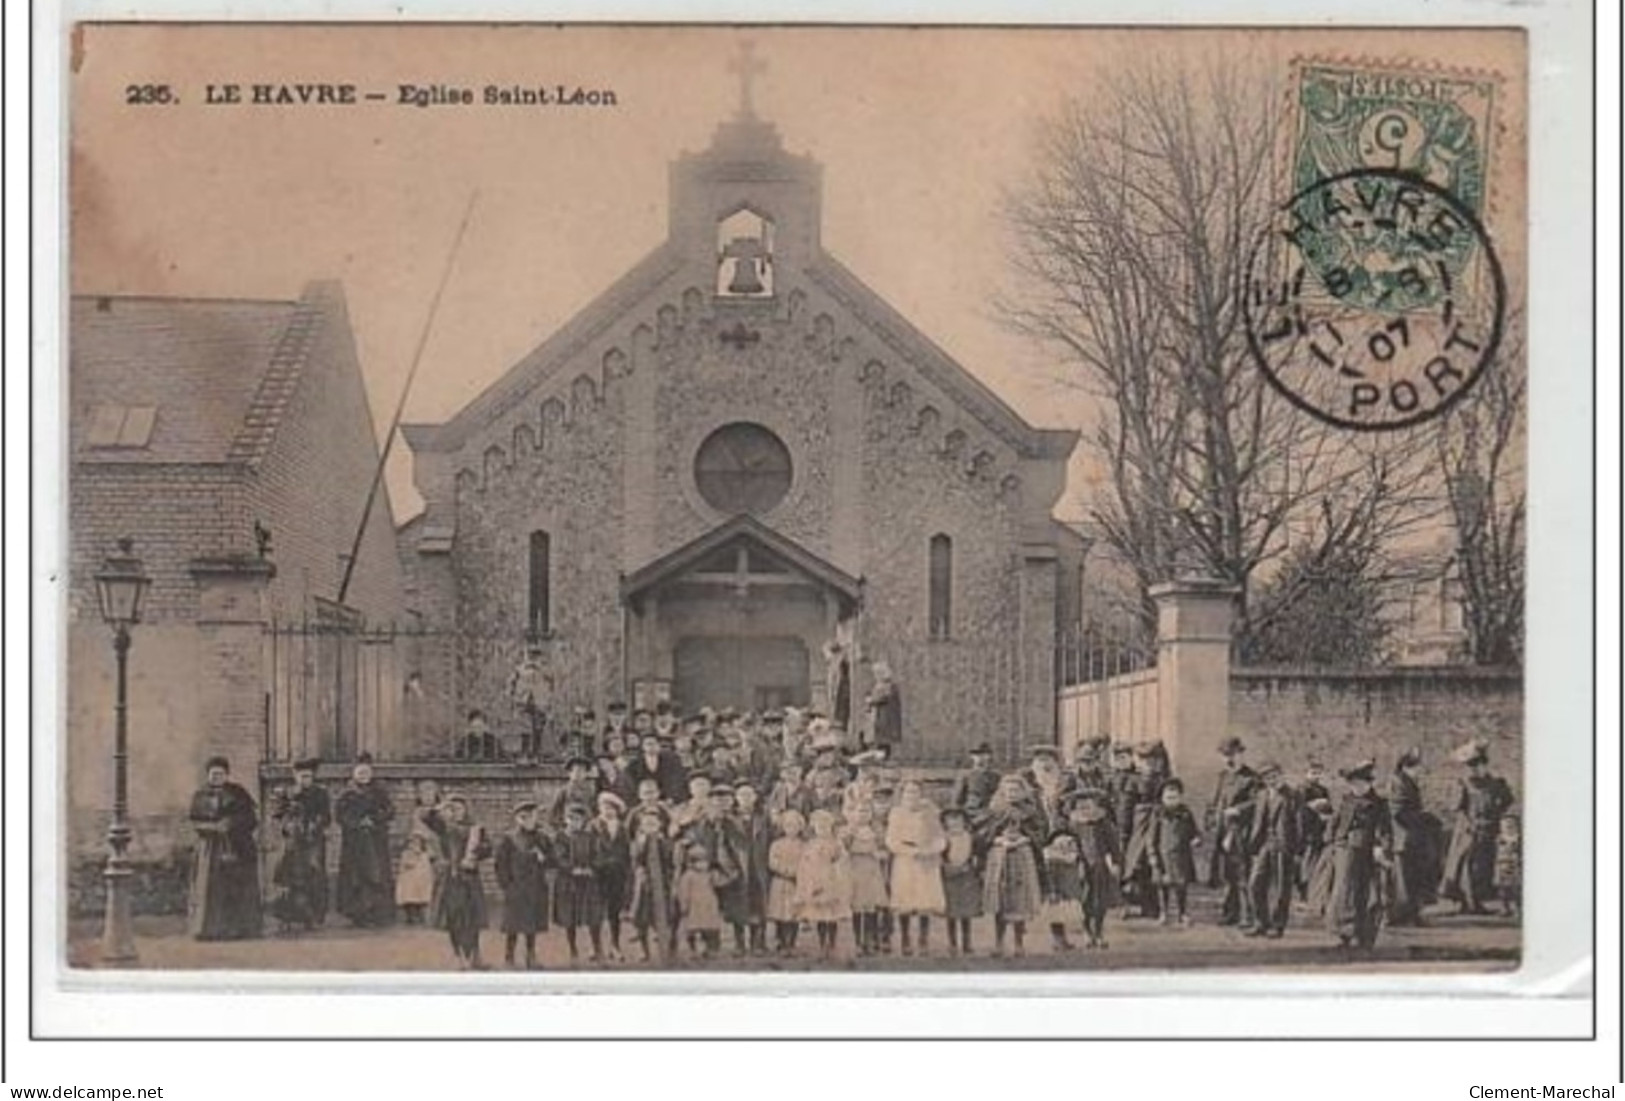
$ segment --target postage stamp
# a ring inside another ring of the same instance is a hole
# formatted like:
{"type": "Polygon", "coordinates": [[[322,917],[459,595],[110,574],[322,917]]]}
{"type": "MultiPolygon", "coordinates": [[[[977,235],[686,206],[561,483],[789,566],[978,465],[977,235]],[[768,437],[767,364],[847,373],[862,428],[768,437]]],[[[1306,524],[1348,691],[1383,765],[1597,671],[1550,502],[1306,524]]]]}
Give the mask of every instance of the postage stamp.
{"type": "MultiPolygon", "coordinates": [[[[1295,111],[1291,145],[1291,190],[1295,195],[1328,178],[1360,169],[1390,169],[1418,176],[1450,193],[1474,215],[1483,219],[1489,187],[1487,167],[1492,154],[1497,82],[1487,75],[1460,75],[1379,66],[1303,63],[1296,67],[1292,93],[1295,111]]],[[[1469,251],[1472,242],[1458,237],[1454,248],[1469,251]]]]}
{"type": "Polygon", "coordinates": [[[1493,130],[1495,80],[1392,68],[1303,64],[1295,69],[1287,172],[1291,197],[1280,205],[1253,259],[1245,306],[1249,342],[1268,379],[1294,405],[1341,428],[1377,431],[1404,428],[1435,418],[1466,395],[1498,349],[1507,292],[1501,264],[1483,222],[1488,197],[1487,162],[1493,130]]]}

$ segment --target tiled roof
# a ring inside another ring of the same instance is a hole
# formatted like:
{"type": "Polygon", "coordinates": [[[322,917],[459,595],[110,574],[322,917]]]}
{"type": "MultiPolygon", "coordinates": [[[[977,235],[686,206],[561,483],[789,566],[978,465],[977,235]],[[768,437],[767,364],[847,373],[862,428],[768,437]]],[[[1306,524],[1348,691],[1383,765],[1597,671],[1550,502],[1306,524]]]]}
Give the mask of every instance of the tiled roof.
{"type": "Polygon", "coordinates": [[[311,294],[298,301],[81,296],[71,302],[69,420],[71,453],[76,461],[134,463],[184,463],[255,462],[267,449],[321,322],[322,308],[311,294]]]}

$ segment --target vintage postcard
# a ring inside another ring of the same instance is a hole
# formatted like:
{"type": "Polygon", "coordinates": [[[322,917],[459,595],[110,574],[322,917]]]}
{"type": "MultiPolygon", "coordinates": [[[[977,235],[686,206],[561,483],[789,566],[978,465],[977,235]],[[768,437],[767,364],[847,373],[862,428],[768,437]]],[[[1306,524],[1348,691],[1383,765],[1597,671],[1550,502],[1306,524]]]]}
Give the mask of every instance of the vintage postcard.
{"type": "Polygon", "coordinates": [[[539,990],[563,973],[1260,971],[1329,975],[1511,971],[1524,959],[1525,754],[1527,53],[1520,29],[1061,28],[90,23],[75,26],[68,55],[67,566],[59,953],[73,972],[329,972],[531,973],[539,990]]]}

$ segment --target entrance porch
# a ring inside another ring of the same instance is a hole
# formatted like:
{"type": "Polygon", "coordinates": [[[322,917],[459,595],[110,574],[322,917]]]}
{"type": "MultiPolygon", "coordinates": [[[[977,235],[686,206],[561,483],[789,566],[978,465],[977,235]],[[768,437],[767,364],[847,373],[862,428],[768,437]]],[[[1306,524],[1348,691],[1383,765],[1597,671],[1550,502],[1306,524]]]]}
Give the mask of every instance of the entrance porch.
{"type": "Polygon", "coordinates": [[[823,645],[831,639],[849,634],[861,602],[862,582],[751,517],[738,516],[625,578],[621,595],[627,611],[626,670],[638,706],[669,698],[684,713],[704,706],[753,710],[794,705],[829,709],[823,645]]]}

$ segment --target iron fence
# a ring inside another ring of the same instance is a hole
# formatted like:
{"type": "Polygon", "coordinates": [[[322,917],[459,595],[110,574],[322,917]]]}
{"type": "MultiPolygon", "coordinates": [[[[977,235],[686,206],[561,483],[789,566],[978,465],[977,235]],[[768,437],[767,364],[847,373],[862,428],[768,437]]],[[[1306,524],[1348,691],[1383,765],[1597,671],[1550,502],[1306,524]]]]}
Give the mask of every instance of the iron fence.
{"type": "Polygon", "coordinates": [[[605,662],[565,640],[499,636],[401,626],[372,627],[305,621],[266,627],[263,758],[269,762],[286,762],[309,756],[348,761],[364,752],[382,760],[506,760],[533,757],[561,743],[561,734],[579,709],[603,711],[605,662]],[[469,719],[473,709],[484,714],[479,726],[469,719]]]}
{"type": "MultiPolygon", "coordinates": [[[[619,696],[624,671],[615,639],[532,638],[428,628],[303,622],[267,626],[264,707],[264,759],[284,763],[308,756],[347,761],[366,751],[380,761],[520,760],[556,756],[583,710],[592,709],[601,722],[608,700],[619,696]],[[475,708],[484,714],[479,725],[469,720],[475,708]]],[[[1001,757],[1019,757],[1026,742],[1047,734],[1034,719],[1051,706],[1059,719],[1081,685],[1108,684],[1155,667],[1155,647],[1141,645],[1126,633],[1089,629],[1060,635],[1053,646],[1053,679],[1043,674],[1044,651],[1025,650],[1011,637],[897,641],[871,645],[869,656],[886,660],[902,693],[906,744],[921,763],[957,762],[973,744],[987,740],[1001,757]]],[[[854,725],[861,727],[872,670],[863,662],[853,685],[854,725]]]]}
{"type": "Polygon", "coordinates": [[[1131,625],[1081,627],[1058,634],[1055,650],[1056,668],[1055,676],[1058,689],[1102,681],[1153,668],[1157,665],[1157,646],[1155,640],[1147,637],[1144,631],[1131,625]]]}

